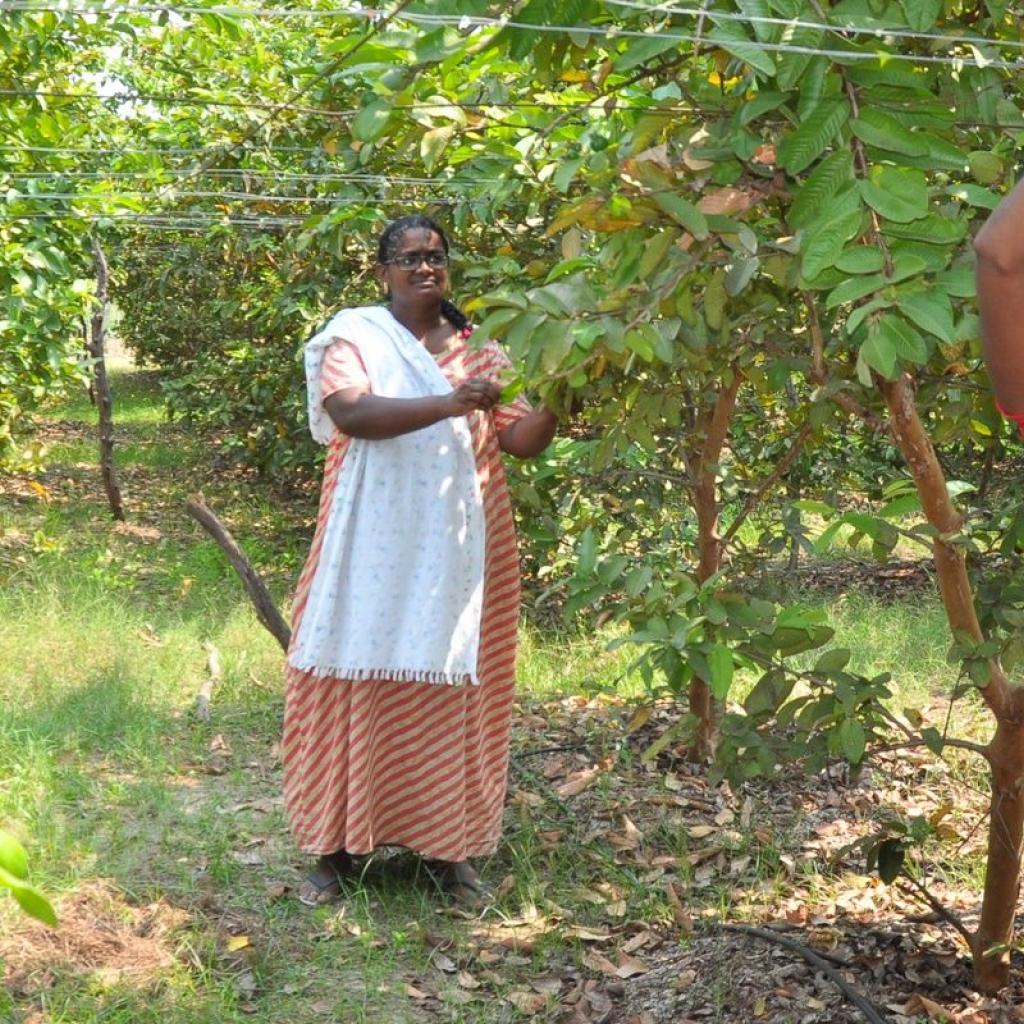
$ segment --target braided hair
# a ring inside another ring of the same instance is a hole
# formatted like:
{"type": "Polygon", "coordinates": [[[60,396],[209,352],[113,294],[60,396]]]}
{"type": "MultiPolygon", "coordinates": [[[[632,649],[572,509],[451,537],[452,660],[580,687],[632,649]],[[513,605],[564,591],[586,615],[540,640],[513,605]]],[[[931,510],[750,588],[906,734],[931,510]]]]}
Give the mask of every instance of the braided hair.
{"type": "MultiPolygon", "coordinates": [[[[436,233],[440,237],[446,254],[449,252],[449,244],[444,231],[432,218],[422,214],[402,216],[388,224],[380,236],[378,244],[377,262],[383,264],[389,262],[393,256],[401,239],[408,230],[423,229],[436,233]]],[[[469,319],[454,303],[444,298],[441,303],[441,313],[459,332],[464,334],[472,328],[469,319]]]]}

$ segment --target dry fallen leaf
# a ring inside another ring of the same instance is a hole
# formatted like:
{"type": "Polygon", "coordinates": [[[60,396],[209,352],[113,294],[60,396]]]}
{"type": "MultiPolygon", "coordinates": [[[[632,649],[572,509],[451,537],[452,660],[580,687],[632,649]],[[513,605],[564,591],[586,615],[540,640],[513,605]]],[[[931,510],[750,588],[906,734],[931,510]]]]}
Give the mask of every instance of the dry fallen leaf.
{"type": "Polygon", "coordinates": [[[539,993],[546,995],[558,995],[562,987],[562,979],[557,976],[551,975],[547,975],[531,979],[529,983],[532,988],[539,993]]]}
{"type": "Polygon", "coordinates": [[[603,974],[608,977],[618,977],[618,967],[610,960],[595,950],[588,950],[584,955],[582,959],[585,966],[594,971],[603,974]]]}
{"type": "Polygon", "coordinates": [[[467,971],[463,970],[458,972],[457,977],[457,981],[460,987],[471,990],[477,989],[481,987],[481,983],[467,971]]]}
{"type": "Polygon", "coordinates": [[[235,952],[250,946],[251,941],[248,935],[238,935],[230,938],[226,944],[226,949],[230,952],[235,952]]]}
{"type": "Polygon", "coordinates": [[[578,795],[590,787],[597,779],[601,773],[600,767],[594,765],[593,767],[572,773],[562,785],[557,788],[556,793],[560,798],[565,799],[578,795]]]}
{"type": "Polygon", "coordinates": [[[649,965],[638,959],[627,954],[621,954],[619,960],[615,974],[622,979],[626,979],[647,973],[650,969],[649,965]]]}
{"type": "Polygon", "coordinates": [[[410,998],[418,1001],[428,998],[428,992],[423,991],[411,984],[406,984],[404,990],[406,995],[410,998]]]}
{"type": "Polygon", "coordinates": [[[457,970],[457,966],[454,960],[438,950],[435,950],[431,955],[430,959],[434,966],[439,970],[445,973],[455,973],[457,970]]]}
{"type": "Polygon", "coordinates": [[[944,1007],[932,1000],[920,994],[913,994],[901,1010],[904,1015],[915,1016],[923,1013],[931,1020],[942,1022],[948,1022],[954,1019],[944,1007]]]}
{"type": "Polygon", "coordinates": [[[520,1011],[531,1016],[535,1015],[545,1008],[547,1004],[547,997],[543,994],[521,990],[514,990],[505,998],[520,1011]]]}

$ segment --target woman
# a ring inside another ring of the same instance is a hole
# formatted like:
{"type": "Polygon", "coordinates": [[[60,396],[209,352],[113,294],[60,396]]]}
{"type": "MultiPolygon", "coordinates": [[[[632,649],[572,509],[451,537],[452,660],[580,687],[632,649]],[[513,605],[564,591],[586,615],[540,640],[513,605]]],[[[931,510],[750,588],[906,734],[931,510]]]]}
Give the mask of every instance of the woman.
{"type": "Polygon", "coordinates": [[[311,906],[336,898],[356,856],[382,845],[406,846],[430,861],[434,878],[454,898],[473,906],[485,890],[468,858],[493,853],[499,839],[506,783],[509,724],[513,698],[519,587],[518,557],[500,452],[526,458],[541,453],[555,435],[556,419],[550,409],[501,404],[497,375],[510,364],[495,343],[469,350],[467,318],[448,300],[448,242],[439,225],[420,215],[390,223],[380,238],[375,274],[387,297],[387,306],[343,310],[305,348],[313,436],[329,444],[316,533],[296,593],[287,676],[283,749],[286,809],[299,847],[319,857],[298,896],[311,906]]]}
{"type": "Polygon", "coordinates": [[[997,402],[1004,414],[1024,428],[1024,181],[1007,196],[988,220],[976,238],[978,303],[981,315],[983,350],[997,402]]]}

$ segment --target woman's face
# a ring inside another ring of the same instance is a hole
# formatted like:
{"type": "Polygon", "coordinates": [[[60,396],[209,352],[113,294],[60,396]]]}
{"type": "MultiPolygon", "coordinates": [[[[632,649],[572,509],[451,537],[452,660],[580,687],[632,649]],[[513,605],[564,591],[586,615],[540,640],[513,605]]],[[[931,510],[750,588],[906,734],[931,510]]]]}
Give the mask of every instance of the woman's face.
{"type": "Polygon", "coordinates": [[[437,303],[447,292],[449,283],[446,252],[443,241],[437,232],[424,228],[410,228],[401,235],[389,255],[386,263],[376,265],[376,276],[395,302],[404,305],[428,302],[437,303]]]}

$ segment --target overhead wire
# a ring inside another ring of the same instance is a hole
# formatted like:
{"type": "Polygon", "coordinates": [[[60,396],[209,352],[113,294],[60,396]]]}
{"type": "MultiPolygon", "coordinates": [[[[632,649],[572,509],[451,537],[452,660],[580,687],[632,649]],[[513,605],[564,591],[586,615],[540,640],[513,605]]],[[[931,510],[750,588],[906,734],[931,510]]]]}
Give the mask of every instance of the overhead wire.
{"type": "MultiPolygon", "coordinates": [[[[509,179],[499,178],[423,178],[412,176],[345,173],[312,173],[292,172],[281,169],[241,168],[216,168],[205,171],[203,176],[243,178],[273,178],[280,181],[351,183],[374,185],[391,185],[472,186],[486,184],[500,184],[509,179]]],[[[194,177],[188,169],[160,169],[129,171],[65,171],[60,169],[24,171],[10,171],[0,168],[0,179],[24,180],[28,181],[62,178],[73,180],[130,180],[148,177],[194,177]]]]}
{"type": "Polygon", "coordinates": [[[1002,46],[1024,50],[1024,40],[1004,40],[978,36],[937,33],[877,25],[858,25],[854,23],[837,24],[828,22],[758,15],[707,8],[677,7],[671,4],[645,4],[636,0],[602,0],[607,4],[617,7],[672,16],[694,17],[715,20],[826,31],[838,34],[855,34],[909,39],[950,43],[963,43],[980,46],[1002,46]]]}
{"type": "MultiPolygon", "coordinates": [[[[268,194],[228,191],[186,191],[173,191],[167,198],[206,198],[250,202],[295,202],[326,203],[334,205],[365,205],[375,202],[388,202],[411,201],[426,203],[447,203],[451,201],[451,197],[391,196],[340,197],[316,195],[309,196],[268,194]]],[[[108,193],[99,192],[89,193],[71,192],[19,193],[14,196],[0,196],[0,210],[4,202],[11,203],[68,201],[109,202],[147,198],[156,194],[151,191],[120,191],[108,193]]]]}
{"type": "MultiPolygon", "coordinates": [[[[957,56],[880,51],[841,50],[762,41],[757,39],[709,38],[705,35],[658,30],[656,38],[698,43],[712,43],[720,48],[745,47],[772,52],[825,56],[837,60],[861,61],[882,59],[951,66],[991,67],[1006,70],[1020,70],[1024,62],[987,58],[980,54],[957,56]]],[[[567,34],[574,33],[615,38],[652,39],[656,33],[629,29],[616,25],[552,25],[470,15],[427,14],[403,11],[400,19],[414,24],[457,27],[463,30],[472,28],[519,29],[532,32],[567,34]]],[[[23,0],[0,0],[0,10],[41,11],[102,15],[168,13],[181,15],[268,16],[290,8],[231,8],[175,7],[158,5],[125,5],[97,6],[80,4],[76,6],[37,5],[23,0]]],[[[303,13],[308,15],[365,18],[378,27],[383,18],[376,12],[337,8],[330,12],[304,8],[303,13]]],[[[721,12],[711,10],[677,9],[701,14],[710,21],[721,12]]],[[[1012,44],[999,40],[981,38],[981,44],[998,47],[1012,44]]],[[[740,15],[738,20],[753,24],[758,16],[740,15]]],[[[918,33],[917,37],[934,41],[934,34],[918,33]]],[[[397,17],[399,11],[383,17],[391,20],[397,17]]]]}
{"type": "MultiPolygon", "coordinates": [[[[949,43],[963,43],[1024,48],[1024,41],[998,39],[980,36],[939,33],[873,24],[837,23],[721,10],[708,7],[688,7],[665,3],[644,3],[639,0],[602,0],[609,6],[646,13],[763,25],[813,29],[835,33],[880,36],[949,43]]],[[[374,14],[356,7],[308,7],[216,5],[97,3],[42,4],[28,0],[0,0],[0,10],[81,14],[128,15],[141,14],[174,15],[181,17],[213,15],[229,18],[371,18],[374,14]]],[[[486,18],[467,15],[433,15],[410,12],[402,15],[403,20],[454,25],[465,28],[484,24],[497,27],[538,27],[531,23],[519,23],[503,18],[486,18]]],[[[554,26],[567,31],[585,31],[595,26],[554,26]]],[[[596,26],[603,33],[612,26],[596,26]]]]}

